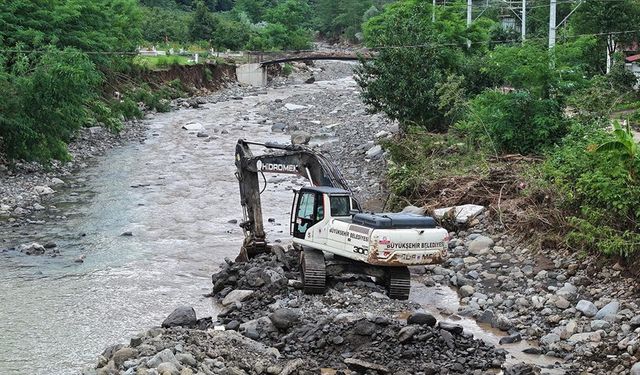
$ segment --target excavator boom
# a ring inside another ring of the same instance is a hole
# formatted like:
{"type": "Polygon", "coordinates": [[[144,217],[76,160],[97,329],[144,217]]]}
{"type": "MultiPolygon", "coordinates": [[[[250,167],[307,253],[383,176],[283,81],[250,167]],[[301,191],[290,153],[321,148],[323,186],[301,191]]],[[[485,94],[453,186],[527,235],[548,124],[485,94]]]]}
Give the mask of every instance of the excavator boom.
{"type": "Polygon", "coordinates": [[[273,143],[264,143],[252,142],[239,139],[236,148],[235,162],[237,169],[236,176],[239,180],[241,203],[244,213],[244,220],[241,225],[245,233],[243,249],[247,257],[267,250],[266,236],[264,230],[260,193],[260,174],[269,173],[278,173],[298,175],[307,179],[312,186],[325,186],[338,188],[352,192],[348,184],[338,169],[330,160],[307,147],[299,145],[284,145],[273,143]],[[259,146],[275,152],[254,156],[249,145],[259,146]]]}

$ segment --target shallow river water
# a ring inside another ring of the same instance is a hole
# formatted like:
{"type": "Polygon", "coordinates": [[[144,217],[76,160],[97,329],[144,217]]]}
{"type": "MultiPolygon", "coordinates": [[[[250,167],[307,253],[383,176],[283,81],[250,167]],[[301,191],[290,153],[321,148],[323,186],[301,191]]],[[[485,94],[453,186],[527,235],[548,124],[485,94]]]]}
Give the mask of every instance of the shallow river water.
{"type": "MultiPolygon", "coordinates": [[[[259,110],[262,104],[295,95],[335,89],[350,89],[355,85],[351,78],[270,90],[265,94],[207,105],[200,109],[184,110],[158,115],[148,121],[148,141],[113,150],[74,177],[71,188],[61,189],[49,203],[57,208],[57,214],[66,216],[65,220],[48,220],[45,224],[16,229],[0,226],[0,237],[8,239],[11,246],[33,241],[57,243],[62,255],[58,257],[31,257],[11,252],[0,254],[0,347],[0,374],[76,374],[82,367],[92,364],[106,346],[127,340],[133,334],[158,324],[178,305],[193,305],[199,317],[216,315],[216,307],[203,295],[211,290],[210,276],[227,257],[235,258],[242,240],[242,230],[228,220],[242,220],[234,162],[234,149],[238,138],[266,141],[288,142],[287,136],[272,134],[268,124],[260,124],[259,110]],[[211,138],[208,142],[181,127],[198,123],[211,138]],[[75,263],[74,259],[85,255],[84,263],[75,263]],[[133,236],[120,236],[125,232],[131,232],[133,236]]],[[[275,218],[275,223],[265,222],[270,240],[288,237],[288,215],[293,194],[286,189],[299,185],[303,181],[266,176],[270,182],[263,196],[265,217],[275,218]]],[[[431,290],[416,286],[411,295],[428,308],[445,303],[449,309],[456,309],[457,295],[449,289],[431,290]]],[[[468,321],[467,326],[480,336],[497,341],[496,335],[468,321]]]]}

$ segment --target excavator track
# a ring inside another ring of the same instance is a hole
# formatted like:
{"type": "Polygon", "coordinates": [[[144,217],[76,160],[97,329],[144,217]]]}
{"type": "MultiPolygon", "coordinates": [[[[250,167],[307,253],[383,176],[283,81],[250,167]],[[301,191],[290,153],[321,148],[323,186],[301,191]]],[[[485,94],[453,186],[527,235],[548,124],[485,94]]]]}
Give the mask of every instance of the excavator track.
{"type": "Polygon", "coordinates": [[[300,252],[300,262],[302,279],[304,291],[307,294],[324,294],[326,287],[326,281],[325,260],[323,252],[315,249],[306,248],[300,252]]]}
{"type": "Polygon", "coordinates": [[[406,300],[409,298],[410,290],[410,273],[408,267],[389,267],[386,271],[386,285],[388,292],[389,297],[395,299],[402,300],[406,300]]]}

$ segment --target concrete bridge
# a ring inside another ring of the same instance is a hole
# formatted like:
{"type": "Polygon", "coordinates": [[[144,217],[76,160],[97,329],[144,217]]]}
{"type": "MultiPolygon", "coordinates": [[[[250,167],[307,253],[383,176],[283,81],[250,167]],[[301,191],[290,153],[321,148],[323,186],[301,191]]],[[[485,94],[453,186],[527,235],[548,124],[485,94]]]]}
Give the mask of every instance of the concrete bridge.
{"type": "Polygon", "coordinates": [[[250,63],[239,65],[236,70],[238,82],[255,86],[266,86],[267,82],[267,67],[270,65],[298,61],[319,60],[352,61],[357,61],[361,59],[370,59],[374,57],[373,53],[367,50],[357,50],[353,51],[305,51],[283,52],[253,52],[247,53],[250,63]]]}

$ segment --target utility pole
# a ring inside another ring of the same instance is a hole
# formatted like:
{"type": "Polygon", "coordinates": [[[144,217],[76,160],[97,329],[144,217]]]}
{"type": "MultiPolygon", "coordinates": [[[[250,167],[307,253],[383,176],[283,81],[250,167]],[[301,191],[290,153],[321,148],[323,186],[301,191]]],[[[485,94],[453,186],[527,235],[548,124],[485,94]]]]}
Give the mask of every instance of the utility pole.
{"type": "Polygon", "coordinates": [[[556,12],[557,0],[550,0],[550,9],[549,32],[549,48],[551,49],[555,47],[556,41],[556,29],[557,25],[556,20],[556,12]]]}
{"type": "Polygon", "coordinates": [[[526,38],[526,0],[522,0],[522,8],[521,19],[522,23],[521,28],[521,34],[522,42],[524,42],[526,38]]]}
{"type": "MultiPolygon", "coordinates": [[[[472,21],[472,13],[473,1],[471,0],[467,0],[467,27],[468,29],[471,25],[472,21]]],[[[471,46],[471,40],[467,40],[467,47],[470,48],[471,46]]]]}
{"type": "Polygon", "coordinates": [[[433,0],[432,9],[432,22],[435,23],[436,15],[436,0],[433,0]]]}

